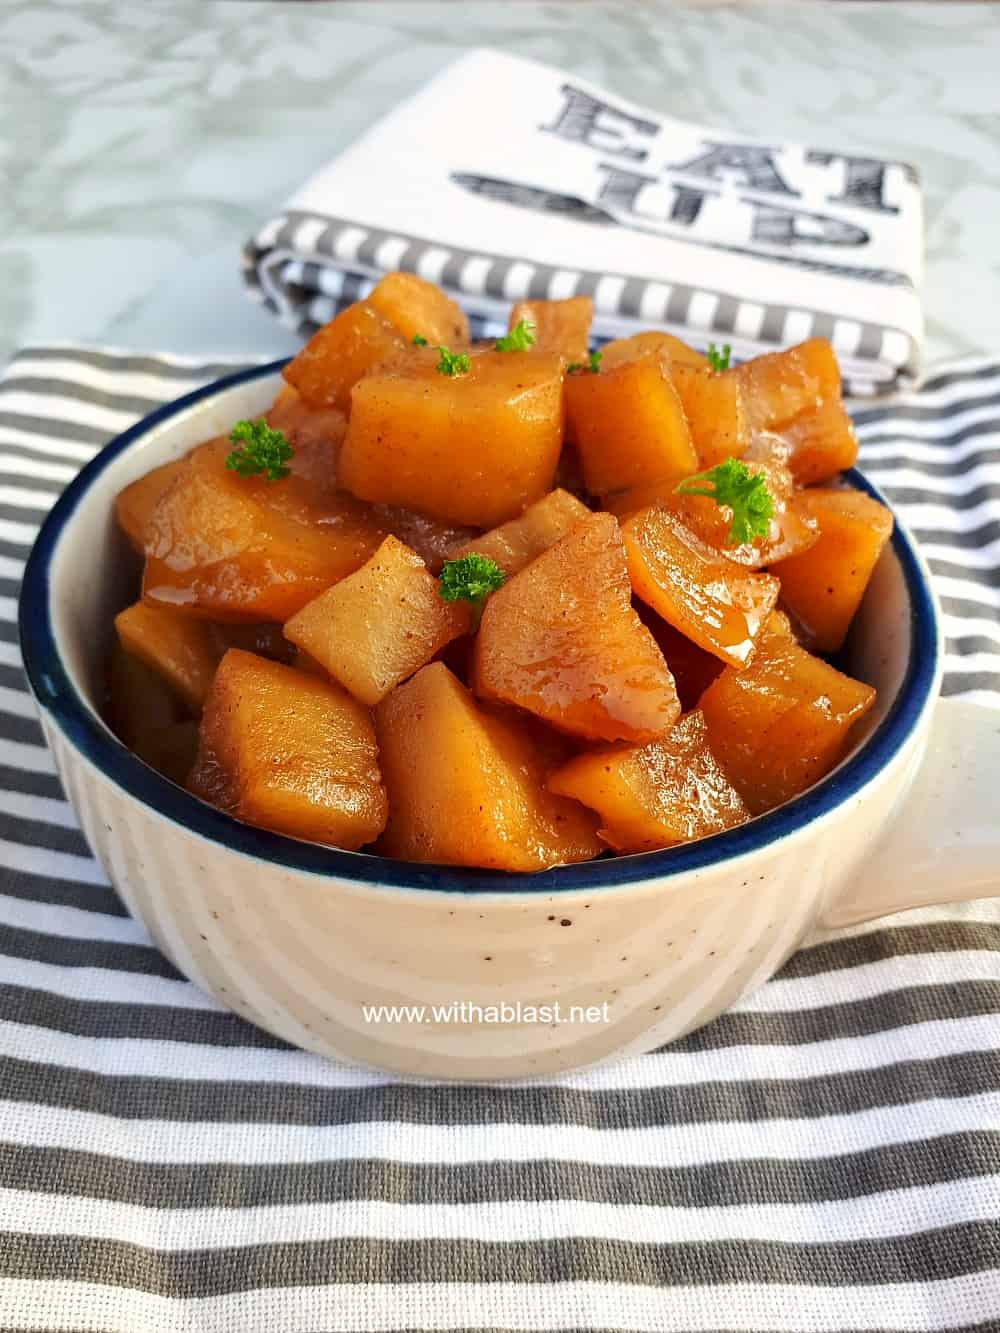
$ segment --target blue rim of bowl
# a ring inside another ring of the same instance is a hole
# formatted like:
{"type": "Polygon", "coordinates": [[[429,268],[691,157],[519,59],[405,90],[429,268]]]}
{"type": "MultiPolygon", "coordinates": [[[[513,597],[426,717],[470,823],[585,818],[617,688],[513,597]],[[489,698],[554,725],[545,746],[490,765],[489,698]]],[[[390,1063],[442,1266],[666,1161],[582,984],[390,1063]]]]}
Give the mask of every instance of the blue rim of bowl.
{"type": "MultiPolygon", "coordinates": [[[[935,690],[939,653],[936,609],[920,561],[907,533],[896,523],[891,543],[904,575],[910,604],[911,651],[905,676],[891,708],[857,752],[824,781],[787,804],[744,825],[699,841],[665,850],[589,861],[526,875],[394,860],[362,852],[349,852],[296,840],[248,825],[205,804],[148,767],[120,742],[77,693],[60,658],[50,611],[50,570],[59,539],[94,480],[119,456],[157,426],[181,412],[225,390],[277,372],[287,361],[283,359],[232,373],[164,405],[112,440],[69,484],[45,519],[26,565],[19,607],[19,631],[25,670],[37,702],[70,745],[129,796],[187,830],[244,855],[301,872],[382,887],[468,894],[532,894],[607,890],[641,881],[663,880],[739,858],[779,842],[858,795],[902,748],[935,690]]],[[[851,484],[888,503],[859,471],[845,474],[851,484]]]]}

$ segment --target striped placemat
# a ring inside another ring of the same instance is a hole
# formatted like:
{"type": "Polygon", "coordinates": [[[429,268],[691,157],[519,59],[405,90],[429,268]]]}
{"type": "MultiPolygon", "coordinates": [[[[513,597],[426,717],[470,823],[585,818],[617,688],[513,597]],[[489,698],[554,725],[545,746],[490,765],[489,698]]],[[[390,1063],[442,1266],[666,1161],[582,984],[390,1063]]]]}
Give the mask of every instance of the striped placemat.
{"type": "MultiPolygon", "coordinates": [[[[230,1015],[178,976],[126,914],[87,851],[55,777],[19,669],[14,617],[23,560],[46,509],[83,461],[143,412],[232,366],[51,346],[19,354],[0,389],[0,1329],[167,1333],[280,1333],[285,1330],[657,1330],[774,1333],[1000,1329],[1000,905],[988,902],[918,913],[812,941],[773,982],[706,1029],[662,1051],[589,1073],[513,1085],[443,1086],[403,1081],[300,1054],[230,1015]]],[[[945,604],[949,639],[945,690],[1000,706],[1000,362],[966,361],[933,374],[920,392],[857,413],[867,473],[889,492],[922,541],[945,604]]]]}

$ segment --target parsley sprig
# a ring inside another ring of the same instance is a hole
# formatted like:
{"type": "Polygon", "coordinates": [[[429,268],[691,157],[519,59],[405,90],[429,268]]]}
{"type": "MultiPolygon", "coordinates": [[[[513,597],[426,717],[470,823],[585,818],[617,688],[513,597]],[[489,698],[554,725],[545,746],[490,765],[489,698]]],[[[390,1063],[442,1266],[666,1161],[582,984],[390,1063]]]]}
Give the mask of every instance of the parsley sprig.
{"type": "Polygon", "coordinates": [[[495,344],[495,351],[504,352],[525,351],[536,342],[534,326],[523,318],[508,334],[498,339],[495,344]]]}
{"type": "Polygon", "coordinates": [[[774,503],[763,474],[751,472],[741,461],[730,457],[716,467],[687,478],[676,487],[676,493],[707,496],[732,510],[732,518],[727,540],[731,546],[738,546],[767,535],[774,512],[774,503]]]}
{"type": "Polygon", "coordinates": [[[572,362],[567,367],[567,373],[571,374],[580,372],[587,370],[591,373],[595,374],[599,373],[601,364],[602,354],[601,350],[596,350],[589,353],[588,360],[586,366],[582,363],[572,362]]]}
{"type": "Polygon", "coordinates": [[[468,373],[471,365],[470,356],[466,353],[451,353],[445,346],[438,346],[437,350],[440,355],[436,368],[439,373],[451,377],[468,373]]]}
{"type": "Polygon", "coordinates": [[[239,446],[228,455],[225,461],[226,466],[242,477],[263,473],[266,481],[275,481],[289,475],[290,469],[285,465],[294,455],[293,448],[282,431],[270,428],[263,420],[244,420],[237,421],[230,433],[229,440],[239,446]]]}
{"type": "Polygon", "coordinates": [[[421,333],[417,333],[412,336],[411,342],[413,346],[423,347],[428,345],[428,340],[421,333]]]}
{"type": "Polygon", "coordinates": [[[709,342],[706,354],[710,369],[715,372],[720,372],[730,368],[731,360],[731,345],[727,343],[719,350],[714,342],[709,342]]]}
{"type": "Polygon", "coordinates": [[[505,571],[490,558],[478,553],[472,552],[457,559],[444,562],[439,577],[439,595],[443,600],[451,602],[462,600],[469,602],[477,614],[481,614],[488,596],[502,586],[506,579],[505,571]]]}

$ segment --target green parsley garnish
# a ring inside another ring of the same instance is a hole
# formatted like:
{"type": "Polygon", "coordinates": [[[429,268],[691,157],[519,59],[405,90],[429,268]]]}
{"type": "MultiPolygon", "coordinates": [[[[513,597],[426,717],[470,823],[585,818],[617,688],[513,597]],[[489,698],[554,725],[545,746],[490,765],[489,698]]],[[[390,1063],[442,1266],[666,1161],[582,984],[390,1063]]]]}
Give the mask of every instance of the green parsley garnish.
{"type": "Polygon", "coordinates": [[[472,552],[457,559],[444,562],[439,578],[439,594],[443,600],[451,602],[461,600],[468,601],[477,612],[481,613],[489,594],[501,587],[507,578],[504,570],[488,557],[472,552]]]}
{"type": "Polygon", "coordinates": [[[741,461],[731,457],[715,467],[686,479],[676,487],[676,493],[707,496],[732,510],[732,518],[728,539],[729,545],[738,546],[767,535],[774,512],[774,503],[763,474],[751,472],[741,461]],[[696,483],[710,483],[710,488],[696,483]]]}
{"type": "Polygon", "coordinates": [[[496,341],[495,350],[502,352],[526,351],[536,341],[534,326],[522,318],[509,333],[496,341]]]}
{"type": "Polygon", "coordinates": [[[229,454],[225,460],[226,466],[242,477],[263,473],[267,481],[274,481],[289,475],[290,469],[285,465],[293,456],[293,448],[281,430],[272,429],[262,420],[244,420],[235,423],[229,437],[230,441],[240,446],[229,454]]]}
{"type": "Polygon", "coordinates": [[[570,363],[567,367],[567,373],[575,373],[584,371],[585,369],[594,374],[599,373],[602,356],[602,351],[596,350],[589,353],[587,366],[585,366],[581,363],[570,363]]]}
{"type": "Polygon", "coordinates": [[[458,375],[463,375],[469,372],[471,363],[469,355],[465,353],[452,354],[443,345],[436,348],[441,353],[436,368],[439,373],[452,377],[458,375]]]}
{"type": "Polygon", "coordinates": [[[422,334],[416,333],[411,340],[412,345],[422,347],[428,345],[428,341],[422,334]]]}
{"type": "Polygon", "coordinates": [[[719,350],[714,342],[709,342],[706,354],[710,369],[715,372],[720,372],[730,368],[731,358],[731,345],[727,343],[719,350]]]}

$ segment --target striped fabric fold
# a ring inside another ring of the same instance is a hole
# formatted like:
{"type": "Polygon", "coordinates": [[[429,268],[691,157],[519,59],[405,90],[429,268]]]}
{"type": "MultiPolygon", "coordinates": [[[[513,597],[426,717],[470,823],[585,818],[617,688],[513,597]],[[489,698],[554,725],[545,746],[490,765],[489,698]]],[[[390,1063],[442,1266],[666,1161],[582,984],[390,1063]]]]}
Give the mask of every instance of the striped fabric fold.
{"type": "MultiPolygon", "coordinates": [[[[26,349],[0,381],[0,1330],[113,1333],[247,1333],[418,1330],[631,1330],[637,1333],[983,1333],[1000,1327],[1000,903],[925,910],[809,941],[773,981],[706,1028],[662,1050],[593,1071],[508,1085],[443,1086],[323,1061],[242,1022],[178,975],[122,906],[86,847],[47,754],[21,672],[14,621],[24,559],[45,512],[82,463],[143,413],[234,366],[64,346],[26,349]]],[[[888,493],[921,542],[943,603],[948,641],[944,691],[1000,707],[1000,361],[974,360],[939,369],[918,392],[855,411],[866,473],[888,493]]]]}

